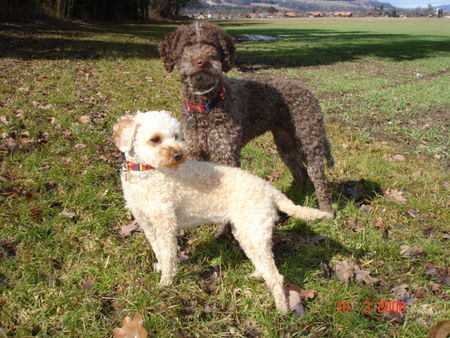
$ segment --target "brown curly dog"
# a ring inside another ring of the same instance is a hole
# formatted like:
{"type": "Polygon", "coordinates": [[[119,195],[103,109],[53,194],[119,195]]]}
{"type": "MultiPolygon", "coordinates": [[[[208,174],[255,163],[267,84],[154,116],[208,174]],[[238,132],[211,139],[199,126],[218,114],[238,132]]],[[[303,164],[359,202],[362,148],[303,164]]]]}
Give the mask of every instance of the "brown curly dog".
{"type": "Polygon", "coordinates": [[[184,85],[184,101],[182,107],[182,121],[189,152],[197,160],[212,160],[230,166],[240,166],[240,150],[250,140],[268,131],[272,132],[280,156],[291,172],[297,185],[303,188],[305,183],[305,177],[309,176],[315,188],[321,210],[332,212],[332,197],[331,188],[324,171],[324,159],[326,158],[329,166],[333,166],[333,159],[325,130],[322,111],[317,100],[313,94],[296,81],[286,79],[266,77],[250,77],[243,79],[235,79],[224,76],[222,72],[228,72],[234,65],[235,48],[232,37],[217,25],[206,22],[196,22],[192,24],[180,26],[176,31],[166,36],[165,40],[159,45],[158,50],[168,72],[177,67],[184,85]]]}

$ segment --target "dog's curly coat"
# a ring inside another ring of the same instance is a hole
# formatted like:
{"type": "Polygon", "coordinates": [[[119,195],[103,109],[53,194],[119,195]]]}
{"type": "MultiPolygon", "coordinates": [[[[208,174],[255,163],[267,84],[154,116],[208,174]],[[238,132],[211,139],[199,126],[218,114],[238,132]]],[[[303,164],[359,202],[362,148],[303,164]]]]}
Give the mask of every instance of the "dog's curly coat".
{"type": "Polygon", "coordinates": [[[160,283],[164,285],[170,284],[175,276],[177,268],[177,242],[176,237],[178,229],[187,228],[206,223],[231,222],[233,234],[255,267],[255,275],[263,278],[273,294],[277,308],[284,313],[289,309],[283,289],[283,277],[277,270],[271,249],[273,225],[278,216],[276,210],[280,209],[290,215],[308,220],[331,218],[333,214],[319,210],[295,205],[283,194],[267,182],[238,168],[228,167],[209,162],[193,161],[185,161],[184,144],[181,140],[180,124],[170,113],[163,111],[152,111],[122,117],[114,127],[115,144],[125,154],[126,160],[135,164],[151,166],[147,172],[122,170],[121,179],[126,204],[146,234],[158,261],[157,267],[162,273],[160,283]]]}
{"type": "Polygon", "coordinates": [[[326,177],[324,167],[324,156],[327,160],[329,166],[333,165],[329,142],[326,136],[322,112],[318,102],[314,95],[296,81],[286,79],[262,77],[250,77],[242,80],[229,78],[222,75],[233,67],[235,49],[232,37],[217,25],[205,22],[196,22],[192,24],[181,26],[174,32],[168,35],[158,48],[161,57],[168,73],[176,66],[184,83],[183,126],[190,153],[196,160],[213,160],[225,165],[240,166],[240,149],[249,141],[267,131],[271,131],[281,158],[289,168],[297,185],[304,188],[306,173],[313,182],[321,210],[331,211],[332,196],[330,185],[326,177]],[[194,113],[190,112],[186,104],[205,105],[214,100],[218,103],[212,109],[194,113]],[[222,101],[215,99],[223,87],[225,91],[225,97],[222,101]],[[195,123],[185,123],[189,120],[195,123]]]}

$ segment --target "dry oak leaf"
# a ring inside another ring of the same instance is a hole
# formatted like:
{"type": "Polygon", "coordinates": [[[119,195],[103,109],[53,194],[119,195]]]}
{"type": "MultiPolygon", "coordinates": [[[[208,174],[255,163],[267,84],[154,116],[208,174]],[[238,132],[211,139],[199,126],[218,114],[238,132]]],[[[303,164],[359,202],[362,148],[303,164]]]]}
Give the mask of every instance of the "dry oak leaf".
{"type": "Polygon", "coordinates": [[[287,284],[284,286],[285,290],[290,291],[292,290],[298,292],[301,300],[306,301],[312,300],[312,299],[316,298],[318,294],[316,290],[305,290],[293,284],[287,284]]]}
{"type": "Polygon", "coordinates": [[[401,203],[406,203],[407,199],[404,194],[404,192],[395,189],[389,188],[388,187],[385,191],[385,195],[389,200],[393,200],[398,202],[401,203]]]}
{"type": "Polygon", "coordinates": [[[119,233],[122,237],[126,237],[132,235],[130,234],[136,231],[139,231],[139,226],[136,220],[134,220],[129,223],[121,226],[119,233]]]}
{"type": "Polygon", "coordinates": [[[352,230],[358,232],[362,232],[363,229],[361,223],[359,223],[355,217],[352,217],[345,221],[345,222],[348,227],[352,230]]]}
{"type": "Polygon", "coordinates": [[[122,328],[117,328],[113,330],[113,336],[116,338],[147,338],[147,330],[142,326],[143,320],[140,315],[135,315],[132,320],[130,316],[126,316],[122,323],[122,328]]]}
{"type": "Polygon", "coordinates": [[[429,330],[428,335],[429,338],[446,338],[450,336],[450,320],[445,320],[447,321],[443,321],[439,322],[433,327],[429,330]]]}
{"type": "Polygon", "coordinates": [[[424,266],[425,266],[426,270],[426,274],[437,277],[437,278],[436,282],[447,286],[450,285],[449,267],[448,266],[442,267],[435,266],[435,265],[430,262],[425,262],[424,266]]]}
{"type": "Polygon", "coordinates": [[[80,116],[78,120],[82,123],[85,124],[89,123],[91,120],[91,118],[90,117],[86,115],[81,115],[83,116],[80,116]]]}
{"type": "Polygon", "coordinates": [[[391,292],[400,297],[401,297],[407,294],[408,293],[407,290],[409,287],[409,285],[405,283],[404,283],[390,289],[391,292]]]}
{"type": "Polygon", "coordinates": [[[355,264],[354,267],[355,279],[366,284],[374,284],[378,282],[380,280],[376,278],[370,276],[370,272],[366,270],[361,270],[358,265],[355,264]]]}
{"type": "Polygon", "coordinates": [[[381,229],[385,227],[384,223],[381,217],[378,217],[374,222],[374,227],[377,229],[381,229]]]}
{"type": "Polygon", "coordinates": [[[400,245],[400,253],[403,257],[411,259],[417,259],[425,256],[424,249],[421,247],[411,247],[406,245],[402,245],[401,247],[400,245]]]}
{"type": "Polygon", "coordinates": [[[297,288],[301,290],[301,289],[291,284],[289,284],[284,287],[284,291],[287,299],[288,301],[289,310],[294,311],[295,315],[295,316],[300,317],[304,315],[305,314],[305,310],[303,306],[302,301],[300,294],[296,289],[297,288]],[[295,288],[292,287],[294,286],[295,288]]]}
{"type": "Polygon", "coordinates": [[[338,262],[336,265],[335,269],[336,275],[339,280],[343,282],[347,282],[353,275],[354,267],[355,263],[348,261],[343,260],[345,261],[338,262]]]}

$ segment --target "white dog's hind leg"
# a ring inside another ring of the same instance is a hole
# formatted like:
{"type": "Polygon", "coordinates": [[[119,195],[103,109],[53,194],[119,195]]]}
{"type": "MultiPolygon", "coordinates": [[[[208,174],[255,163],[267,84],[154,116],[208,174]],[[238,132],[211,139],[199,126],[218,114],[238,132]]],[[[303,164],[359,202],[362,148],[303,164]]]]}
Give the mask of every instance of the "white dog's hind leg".
{"type": "MultiPolygon", "coordinates": [[[[267,226],[262,225],[263,222],[267,223],[269,221],[260,219],[258,220],[252,220],[253,223],[260,221],[261,226],[257,226],[263,231],[254,233],[255,227],[244,224],[236,224],[233,234],[239,242],[243,250],[255,266],[255,271],[262,276],[273,295],[277,309],[281,312],[284,313],[288,312],[288,306],[283,286],[283,276],[279,273],[274,261],[273,254],[271,248],[271,228],[274,224],[270,224],[269,231],[267,226]]],[[[271,219],[269,223],[273,223],[271,219]]]]}

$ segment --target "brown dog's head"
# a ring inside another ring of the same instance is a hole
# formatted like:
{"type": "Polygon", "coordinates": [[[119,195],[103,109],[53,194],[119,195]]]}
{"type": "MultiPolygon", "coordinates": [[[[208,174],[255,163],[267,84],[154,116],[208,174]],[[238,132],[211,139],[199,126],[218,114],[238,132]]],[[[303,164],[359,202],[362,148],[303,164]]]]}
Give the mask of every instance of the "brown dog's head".
{"type": "Polygon", "coordinates": [[[198,21],[192,24],[180,26],[176,31],[166,36],[165,40],[159,45],[158,50],[167,71],[171,72],[176,65],[183,80],[187,82],[193,91],[201,92],[216,84],[222,72],[228,72],[234,65],[234,61],[235,49],[232,37],[217,25],[211,23],[198,21]]]}

